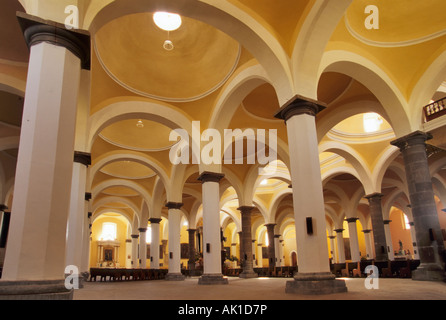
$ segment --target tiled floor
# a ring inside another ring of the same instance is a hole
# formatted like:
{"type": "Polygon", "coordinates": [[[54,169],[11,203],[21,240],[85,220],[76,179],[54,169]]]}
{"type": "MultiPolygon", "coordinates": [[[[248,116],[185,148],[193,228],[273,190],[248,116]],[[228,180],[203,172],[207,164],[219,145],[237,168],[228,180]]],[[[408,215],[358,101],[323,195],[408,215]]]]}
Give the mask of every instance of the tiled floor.
{"type": "Polygon", "coordinates": [[[168,281],[164,280],[150,281],[97,282],[86,282],[84,288],[74,292],[74,300],[233,300],[249,300],[253,301],[272,300],[446,300],[446,283],[414,281],[410,279],[378,279],[378,289],[368,290],[365,285],[365,278],[359,279],[346,279],[348,289],[347,293],[322,296],[302,296],[285,293],[285,284],[291,279],[281,278],[268,278],[242,279],[229,277],[229,285],[220,285],[208,286],[198,285],[198,278],[188,278],[184,281],[168,281]]]}

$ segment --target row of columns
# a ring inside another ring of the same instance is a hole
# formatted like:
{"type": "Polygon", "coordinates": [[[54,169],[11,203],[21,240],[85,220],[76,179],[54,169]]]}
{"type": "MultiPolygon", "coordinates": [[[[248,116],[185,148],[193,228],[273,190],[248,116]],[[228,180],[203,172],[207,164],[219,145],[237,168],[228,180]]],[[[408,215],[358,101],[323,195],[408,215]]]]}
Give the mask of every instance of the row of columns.
{"type": "MultiPolygon", "coordinates": [[[[3,274],[3,278],[0,282],[0,297],[6,297],[11,294],[34,292],[47,297],[72,298],[73,291],[65,287],[64,279],[65,259],[66,230],[71,198],[69,192],[74,172],[83,171],[82,167],[73,168],[72,154],[74,149],[77,103],[81,73],[81,69],[88,69],[90,60],[90,37],[87,33],[75,30],[66,30],[63,26],[23,14],[17,14],[30,50],[30,57],[14,192],[13,209],[3,274]]],[[[296,233],[297,250],[299,255],[299,271],[291,282],[287,283],[286,291],[292,293],[330,293],[346,291],[345,283],[334,278],[329,269],[327,241],[325,235],[325,215],[315,118],[325,107],[316,101],[295,95],[275,116],[284,120],[287,128],[296,233]]],[[[435,204],[424,142],[430,137],[419,131],[393,142],[403,154],[421,264],[414,274],[414,278],[419,280],[444,279],[444,270],[440,257],[444,250],[435,204]]],[[[219,184],[222,174],[204,173],[200,176],[203,192],[203,237],[204,273],[199,283],[227,283],[221,274],[220,254],[219,197],[219,184]]],[[[171,202],[167,204],[169,211],[169,279],[180,279],[180,248],[174,244],[179,243],[180,223],[179,203],[171,202]]],[[[375,236],[375,250],[378,256],[384,258],[385,238],[384,226],[377,218],[381,211],[375,203],[377,197],[370,197],[372,222],[375,236]]],[[[246,257],[244,274],[248,277],[252,274],[252,247],[250,241],[246,240],[242,243],[246,257]]],[[[240,208],[242,214],[244,238],[249,239],[250,210],[240,208]]]]}
{"type": "MultiPolygon", "coordinates": [[[[389,220],[383,220],[385,232],[385,242],[386,240],[385,254],[380,255],[380,258],[385,260],[379,260],[374,254],[376,247],[380,248],[382,247],[380,243],[375,242],[375,249],[373,249],[372,243],[372,229],[362,231],[364,235],[367,259],[372,259],[376,261],[386,261],[388,260],[393,261],[395,258],[391,236],[389,223],[393,221],[389,220]]],[[[335,229],[336,236],[329,236],[331,248],[331,252],[333,256],[333,261],[339,263],[345,263],[346,259],[345,254],[343,233],[344,229],[335,229]]],[[[356,222],[360,218],[349,218],[347,219],[350,237],[349,239],[351,258],[352,262],[359,262],[361,259],[356,222]]],[[[410,230],[414,249],[413,256],[414,260],[419,260],[419,255],[416,240],[414,223],[410,222],[411,229],[410,230]]]]}

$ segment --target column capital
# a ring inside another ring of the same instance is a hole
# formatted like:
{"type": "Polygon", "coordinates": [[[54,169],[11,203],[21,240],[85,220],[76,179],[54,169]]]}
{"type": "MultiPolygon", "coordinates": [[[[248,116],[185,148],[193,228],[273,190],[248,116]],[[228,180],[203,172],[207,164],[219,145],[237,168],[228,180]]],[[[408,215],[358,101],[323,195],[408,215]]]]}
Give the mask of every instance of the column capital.
{"type": "Polygon", "coordinates": [[[160,218],[151,218],[147,220],[152,224],[158,224],[163,220],[160,218]]]}
{"type": "Polygon", "coordinates": [[[89,153],[77,151],[74,151],[74,162],[82,164],[86,166],[87,167],[91,165],[91,154],[89,153]]]}
{"type": "Polygon", "coordinates": [[[268,228],[269,226],[269,228],[274,227],[277,225],[273,223],[268,223],[270,224],[264,224],[264,226],[268,228]]]}
{"type": "Polygon", "coordinates": [[[298,95],[296,95],[279,109],[275,116],[276,118],[284,120],[286,122],[292,117],[296,115],[305,114],[316,116],[320,112],[326,108],[326,104],[321,102],[298,95]]]}
{"type": "Polygon", "coordinates": [[[131,235],[131,238],[133,239],[137,239],[140,237],[138,236],[140,235],[135,234],[131,235]]]}
{"type": "Polygon", "coordinates": [[[138,231],[141,232],[146,232],[147,230],[147,228],[138,228],[138,231]]]}
{"type": "Polygon", "coordinates": [[[88,192],[85,192],[85,201],[90,201],[92,198],[92,193],[88,192]]]}
{"type": "Polygon", "coordinates": [[[252,206],[240,206],[242,207],[238,207],[237,210],[238,210],[243,214],[248,214],[252,212],[252,210],[256,207],[252,206]]]}
{"type": "Polygon", "coordinates": [[[30,49],[34,45],[44,42],[49,43],[56,46],[60,46],[65,48],[71,52],[80,59],[82,68],[90,71],[91,61],[91,44],[89,31],[81,30],[69,30],[62,24],[47,20],[21,12],[17,12],[18,21],[24,35],[26,43],[30,49]]]}
{"type": "Polygon", "coordinates": [[[370,201],[371,200],[381,200],[381,199],[383,196],[383,194],[379,193],[372,193],[374,194],[366,195],[364,198],[370,201]]]}
{"type": "Polygon", "coordinates": [[[391,221],[392,223],[392,220],[383,220],[384,225],[388,225],[391,221]]]}
{"type": "Polygon", "coordinates": [[[336,239],[336,236],[328,236],[328,238],[332,240],[336,239]]]}
{"type": "Polygon", "coordinates": [[[363,230],[361,231],[365,234],[369,234],[373,231],[371,230],[363,230]]]}
{"type": "Polygon", "coordinates": [[[349,223],[355,223],[358,219],[359,221],[359,218],[353,217],[351,218],[346,218],[345,220],[349,223]]]}
{"type": "Polygon", "coordinates": [[[181,208],[183,205],[183,203],[168,202],[164,205],[169,209],[181,209],[181,208]]]}
{"type": "Polygon", "coordinates": [[[421,131],[416,131],[412,133],[400,138],[390,142],[390,144],[397,147],[402,151],[403,151],[412,145],[421,144],[425,144],[426,141],[432,139],[433,137],[430,133],[426,133],[421,131]]]}
{"type": "Polygon", "coordinates": [[[221,173],[208,172],[206,171],[204,172],[202,172],[197,179],[203,183],[208,182],[220,182],[221,179],[224,178],[225,175],[221,173]]]}
{"type": "Polygon", "coordinates": [[[6,205],[2,204],[0,204],[0,211],[5,212],[3,211],[8,210],[8,207],[6,205]]]}
{"type": "Polygon", "coordinates": [[[186,230],[190,233],[194,233],[198,230],[196,229],[188,229],[186,230]]]}
{"type": "Polygon", "coordinates": [[[343,229],[335,229],[334,231],[337,233],[341,233],[345,230],[343,229]]]}

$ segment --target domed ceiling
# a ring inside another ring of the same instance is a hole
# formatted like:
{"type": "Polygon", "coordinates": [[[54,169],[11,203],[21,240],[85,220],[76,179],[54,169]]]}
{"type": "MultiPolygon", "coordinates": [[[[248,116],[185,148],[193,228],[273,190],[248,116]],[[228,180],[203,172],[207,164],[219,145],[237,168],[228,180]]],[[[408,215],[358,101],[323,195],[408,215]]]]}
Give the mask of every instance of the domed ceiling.
{"type": "Polygon", "coordinates": [[[140,13],[122,17],[112,21],[100,29],[94,37],[95,50],[102,65],[108,74],[117,82],[132,92],[148,97],[173,102],[181,102],[197,100],[211,93],[221,86],[233,72],[239,60],[241,49],[238,43],[222,32],[206,24],[183,16],[181,28],[174,31],[168,32],[157,27],[154,22],[152,13],[140,13]],[[173,43],[174,49],[170,51],[163,48],[164,41],[170,39],[173,43]]]}
{"type": "Polygon", "coordinates": [[[171,129],[164,125],[156,122],[147,120],[130,119],[128,120],[122,120],[111,125],[102,130],[100,137],[109,143],[119,147],[140,151],[159,151],[168,149],[178,142],[174,141],[169,141],[169,137],[171,129]]]}
{"type": "Polygon", "coordinates": [[[444,16],[445,3],[437,1],[416,1],[396,0],[389,1],[369,0],[355,0],[345,14],[347,27],[352,35],[369,44],[393,46],[412,44],[420,41],[427,40],[446,34],[446,20],[444,16]],[[375,5],[379,11],[379,19],[380,27],[371,31],[364,27],[364,20],[367,16],[363,9],[370,5],[375,5]]]}

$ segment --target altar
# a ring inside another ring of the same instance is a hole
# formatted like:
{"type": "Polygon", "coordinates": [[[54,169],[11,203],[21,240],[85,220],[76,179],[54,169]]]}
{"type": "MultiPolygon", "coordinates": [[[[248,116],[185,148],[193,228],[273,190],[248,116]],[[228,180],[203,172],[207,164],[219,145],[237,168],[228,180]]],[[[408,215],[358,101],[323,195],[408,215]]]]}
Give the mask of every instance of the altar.
{"type": "Polygon", "coordinates": [[[98,254],[97,261],[97,267],[108,268],[115,268],[119,267],[119,253],[120,243],[119,241],[107,240],[103,241],[99,240],[97,243],[97,249],[98,254]]]}

